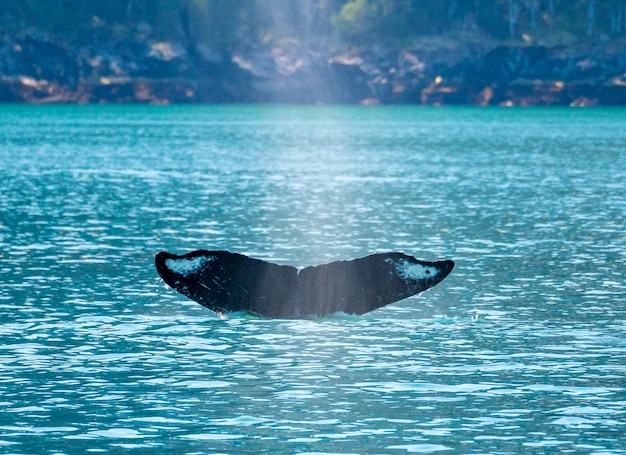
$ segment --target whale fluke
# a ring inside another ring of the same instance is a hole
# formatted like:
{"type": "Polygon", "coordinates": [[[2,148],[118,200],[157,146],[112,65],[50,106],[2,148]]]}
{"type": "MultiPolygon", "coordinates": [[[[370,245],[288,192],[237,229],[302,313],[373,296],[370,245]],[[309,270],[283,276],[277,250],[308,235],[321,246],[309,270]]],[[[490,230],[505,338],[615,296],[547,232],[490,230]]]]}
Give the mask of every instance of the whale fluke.
{"type": "Polygon", "coordinates": [[[158,253],[155,258],[156,269],[166,283],[183,295],[218,313],[239,312],[244,311],[271,318],[298,319],[324,316],[339,312],[361,315],[419,293],[439,283],[453,270],[454,262],[450,260],[431,262],[420,261],[411,256],[398,252],[374,254],[349,261],[338,261],[327,264],[307,267],[299,271],[295,267],[275,264],[232,252],[199,250],[179,256],[165,252],[158,253]]]}

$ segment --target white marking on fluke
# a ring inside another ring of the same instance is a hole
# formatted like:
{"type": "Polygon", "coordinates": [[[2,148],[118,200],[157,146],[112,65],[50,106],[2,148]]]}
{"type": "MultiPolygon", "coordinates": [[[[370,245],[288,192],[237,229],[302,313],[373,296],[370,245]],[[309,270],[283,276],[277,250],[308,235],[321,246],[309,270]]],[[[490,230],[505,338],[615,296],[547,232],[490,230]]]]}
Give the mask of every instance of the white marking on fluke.
{"type": "Polygon", "coordinates": [[[217,258],[214,256],[199,256],[189,259],[190,258],[175,259],[167,259],[165,262],[166,267],[175,273],[185,276],[195,273],[202,269],[207,263],[215,260],[217,258]]]}
{"type": "Polygon", "coordinates": [[[395,262],[395,266],[399,276],[400,276],[406,280],[419,280],[433,278],[439,273],[438,269],[434,267],[424,266],[420,264],[411,263],[404,260],[400,260],[395,262]]]}

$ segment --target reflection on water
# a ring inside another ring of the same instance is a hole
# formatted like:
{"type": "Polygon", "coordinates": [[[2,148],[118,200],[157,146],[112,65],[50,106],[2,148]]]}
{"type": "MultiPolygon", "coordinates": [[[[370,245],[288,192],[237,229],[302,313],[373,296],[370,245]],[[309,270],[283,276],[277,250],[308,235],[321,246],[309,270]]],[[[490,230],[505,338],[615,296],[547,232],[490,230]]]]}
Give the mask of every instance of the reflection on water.
{"type": "Polygon", "coordinates": [[[494,110],[484,109],[221,107],[8,107],[0,111],[0,276],[0,453],[85,453],[89,451],[152,453],[513,453],[527,452],[626,453],[626,359],[624,194],[621,187],[626,178],[624,110],[494,110]],[[152,260],[157,251],[184,252],[198,248],[227,249],[281,263],[302,266],[396,249],[426,260],[450,258],[458,263],[452,275],[430,291],[361,317],[336,317],[313,321],[279,321],[235,315],[223,320],[166,287],[157,277],[152,260]]]}
{"type": "Polygon", "coordinates": [[[519,452],[524,447],[548,447],[556,445],[570,449],[589,445],[618,450],[623,442],[624,420],[624,324],[612,324],[600,331],[582,327],[565,328],[538,322],[523,328],[519,321],[497,317],[473,320],[407,319],[404,312],[391,309],[378,317],[295,322],[240,318],[221,321],[192,310],[188,316],[86,316],[64,321],[55,316],[3,326],[2,366],[13,374],[2,377],[4,414],[2,443],[41,452],[54,440],[61,447],[85,448],[92,447],[161,448],[176,451],[276,452],[320,451],[338,453],[375,449],[426,451],[445,448],[467,451],[519,452]]]}

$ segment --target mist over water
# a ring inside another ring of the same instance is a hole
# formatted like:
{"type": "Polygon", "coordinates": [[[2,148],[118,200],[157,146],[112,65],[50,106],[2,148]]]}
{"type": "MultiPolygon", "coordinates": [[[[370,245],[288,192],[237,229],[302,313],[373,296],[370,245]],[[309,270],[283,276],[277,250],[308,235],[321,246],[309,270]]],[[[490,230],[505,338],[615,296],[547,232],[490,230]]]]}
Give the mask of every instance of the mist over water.
{"type": "Polygon", "coordinates": [[[626,237],[624,231],[626,164],[625,110],[502,109],[392,107],[176,106],[3,106],[0,116],[0,405],[0,453],[258,453],[626,453],[626,404],[626,237]],[[452,259],[457,263],[452,274],[432,290],[360,317],[347,316],[308,321],[270,320],[237,315],[222,319],[164,285],[154,270],[153,255],[162,250],[180,254],[200,248],[228,250],[299,267],[387,251],[401,251],[425,260],[452,259]]]}

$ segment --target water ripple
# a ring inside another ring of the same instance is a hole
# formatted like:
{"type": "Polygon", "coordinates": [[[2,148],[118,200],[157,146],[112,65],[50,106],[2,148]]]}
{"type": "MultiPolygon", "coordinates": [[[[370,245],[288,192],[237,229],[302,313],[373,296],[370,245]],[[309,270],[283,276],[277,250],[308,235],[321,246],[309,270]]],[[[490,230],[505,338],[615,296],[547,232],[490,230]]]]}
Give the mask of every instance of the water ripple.
{"type": "Polygon", "coordinates": [[[625,178],[623,111],[496,110],[246,107],[12,107],[0,111],[0,275],[0,406],[0,453],[111,453],[518,453],[523,452],[626,453],[624,437],[626,351],[624,197],[620,188],[625,178]],[[453,274],[433,290],[361,317],[342,315],[312,321],[278,321],[233,314],[223,320],[167,288],[154,272],[153,257],[160,249],[182,252],[198,248],[230,249],[283,264],[300,266],[398,249],[425,259],[452,258],[458,263],[453,274]]]}

